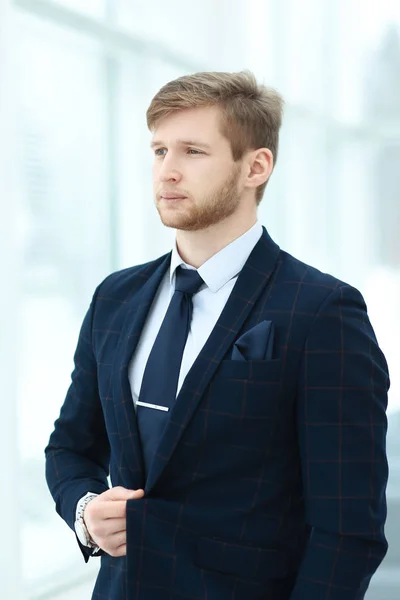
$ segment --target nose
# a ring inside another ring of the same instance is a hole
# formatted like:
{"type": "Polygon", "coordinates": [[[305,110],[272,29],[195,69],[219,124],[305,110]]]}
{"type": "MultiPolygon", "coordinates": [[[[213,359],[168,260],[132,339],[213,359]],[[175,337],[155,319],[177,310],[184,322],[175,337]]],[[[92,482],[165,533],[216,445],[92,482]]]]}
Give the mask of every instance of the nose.
{"type": "Polygon", "coordinates": [[[172,162],[172,157],[166,156],[163,160],[158,173],[159,179],[162,182],[166,182],[170,181],[174,182],[181,181],[182,175],[177,167],[177,165],[172,162]]]}

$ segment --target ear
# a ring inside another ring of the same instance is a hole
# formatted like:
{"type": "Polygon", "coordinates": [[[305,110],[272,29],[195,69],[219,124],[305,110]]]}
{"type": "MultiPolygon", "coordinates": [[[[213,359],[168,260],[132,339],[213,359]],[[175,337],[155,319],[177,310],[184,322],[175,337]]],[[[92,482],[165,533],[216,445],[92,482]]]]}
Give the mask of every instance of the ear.
{"type": "Polygon", "coordinates": [[[247,162],[247,175],[245,183],[245,187],[250,188],[256,188],[263,184],[270,176],[272,172],[274,164],[273,155],[271,151],[267,148],[262,148],[249,152],[246,162],[247,162]]]}

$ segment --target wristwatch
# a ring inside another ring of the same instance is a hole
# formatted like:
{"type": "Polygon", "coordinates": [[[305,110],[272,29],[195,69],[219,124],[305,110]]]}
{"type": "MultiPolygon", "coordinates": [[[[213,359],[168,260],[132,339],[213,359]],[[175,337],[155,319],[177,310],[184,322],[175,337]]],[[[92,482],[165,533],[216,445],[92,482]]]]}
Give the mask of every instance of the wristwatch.
{"type": "Polygon", "coordinates": [[[99,495],[89,491],[78,503],[76,511],[76,519],[74,524],[74,528],[79,541],[83,545],[96,550],[96,552],[99,548],[96,544],[91,538],[84,521],[83,515],[86,507],[89,502],[99,495]]]}

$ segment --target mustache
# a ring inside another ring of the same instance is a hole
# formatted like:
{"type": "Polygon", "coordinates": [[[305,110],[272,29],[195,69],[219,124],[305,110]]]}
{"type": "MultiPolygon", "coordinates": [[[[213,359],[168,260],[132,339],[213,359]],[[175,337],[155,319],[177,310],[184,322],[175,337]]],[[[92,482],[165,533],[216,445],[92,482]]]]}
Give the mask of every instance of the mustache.
{"type": "Polygon", "coordinates": [[[162,188],[157,191],[158,194],[164,194],[162,193],[170,194],[186,195],[185,196],[189,193],[185,190],[177,189],[172,189],[162,188]]]}

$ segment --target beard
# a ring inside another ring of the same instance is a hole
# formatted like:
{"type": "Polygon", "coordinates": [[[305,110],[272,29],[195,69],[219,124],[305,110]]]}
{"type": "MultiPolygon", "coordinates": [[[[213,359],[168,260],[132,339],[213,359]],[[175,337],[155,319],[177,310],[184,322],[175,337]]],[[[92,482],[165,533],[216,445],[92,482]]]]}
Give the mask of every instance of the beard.
{"type": "Polygon", "coordinates": [[[162,223],[167,227],[187,231],[196,231],[205,229],[224,220],[233,214],[239,205],[240,201],[240,197],[238,187],[238,182],[240,175],[240,163],[233,168],[229,177],[216,189],[203,198],[197,203],[193,203],[189,197],[185,198],[177,207],[166,207],[164,210],[156,201],[156,207],[159,213],[162,223]]]}

